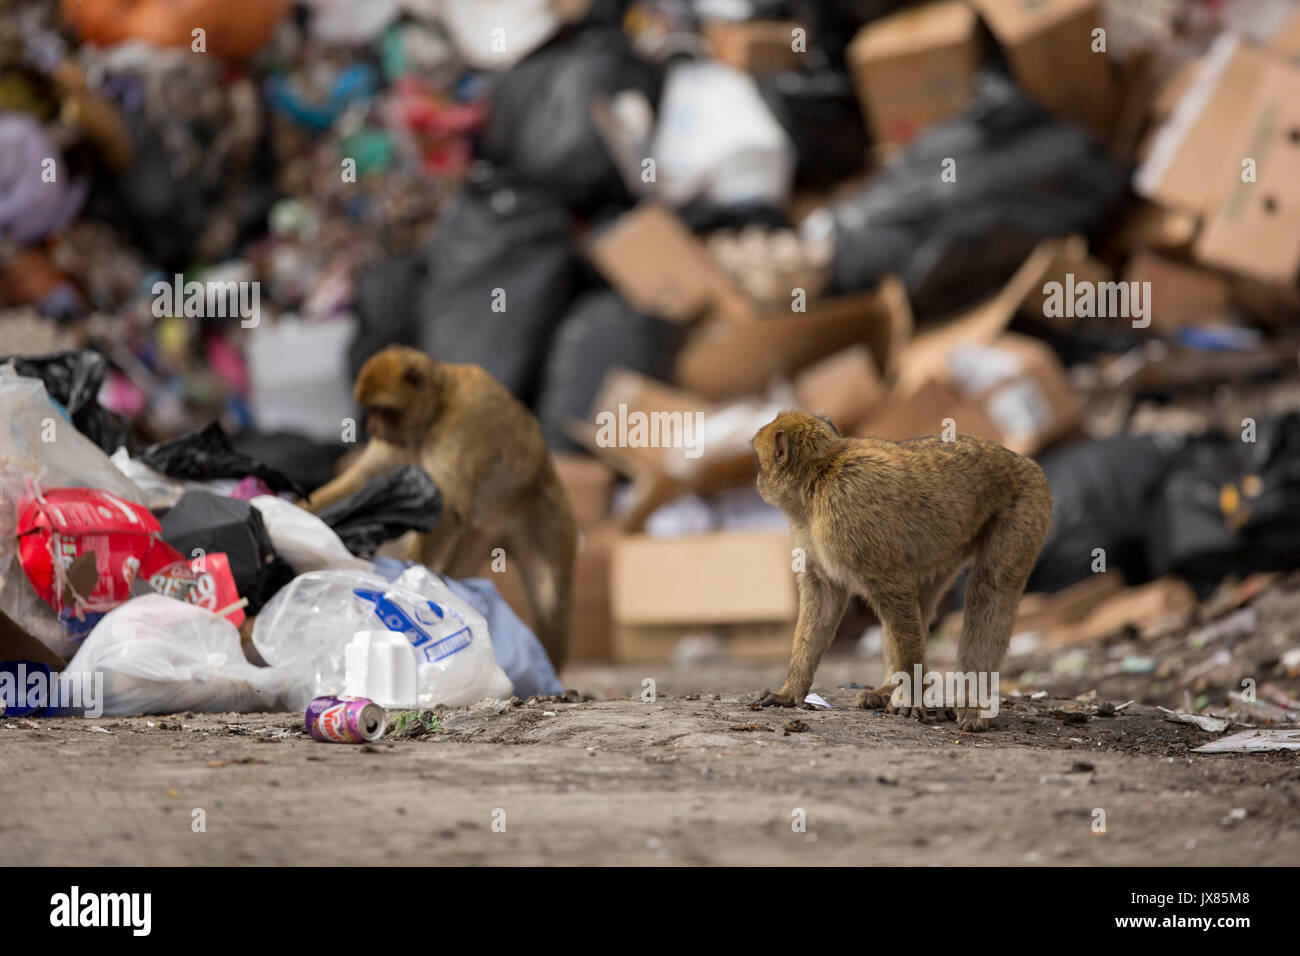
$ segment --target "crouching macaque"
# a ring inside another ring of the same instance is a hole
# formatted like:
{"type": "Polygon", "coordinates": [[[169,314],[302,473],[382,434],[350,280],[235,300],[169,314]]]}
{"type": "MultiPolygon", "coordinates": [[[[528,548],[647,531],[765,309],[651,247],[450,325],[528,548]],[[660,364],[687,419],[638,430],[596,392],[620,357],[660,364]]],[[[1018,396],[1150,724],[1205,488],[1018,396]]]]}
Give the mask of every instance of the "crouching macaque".
{"type": "MultiPolygon", "coordinates": [[[[882,623],[886,682],[858,694],[858,706],[920,717],[926,713],[913,682],[894,681],[895,674],[924,672],[926,639],[939,603],[965,562],[974,559],[966,589],[958,673],[993,675],[1005,657],[1019,601],[1050,523],[1052,495],[1044,473],[1034,462],[990,441],[965,436],[949,442],[937,437],[896,442],[869,438],[843,438],[829,421],[804,413],[784,412],[758,432],[753,442],[758,460],[758,490],[765,500],[783,510],[790,522],[796,547],[803,549],[806,569],[798,575],[799,609],[787,679],[779,691],[760,693],[758,704],[788,706],[802,704],[852,593],[868,601],[882,623]]],[[[961,730],[987,729],[991,718],[972,705],[952,707],[961,730]]]]}
{"type": "Polygon", "coordinates": [[[370,441],[350,469],[312,494],[307,505],[314,512],[358,491],[372,478],[413,462],[426,470],[441,490],[442,513],[435,528],[420,540],[418,553],[409,555],[439,572],[462,578],[478,572],[497,546],[503,548],[507,561],[517,561],[538,636],[557,670],[563,665],[568,647],[578,533],[567,495],[552,465],[539,425],[529,411],[481,366],[440,363],[414,348],[390,347],[370,358],[362,368],[355,387],[355,400],[365,410],[370,441]]]}

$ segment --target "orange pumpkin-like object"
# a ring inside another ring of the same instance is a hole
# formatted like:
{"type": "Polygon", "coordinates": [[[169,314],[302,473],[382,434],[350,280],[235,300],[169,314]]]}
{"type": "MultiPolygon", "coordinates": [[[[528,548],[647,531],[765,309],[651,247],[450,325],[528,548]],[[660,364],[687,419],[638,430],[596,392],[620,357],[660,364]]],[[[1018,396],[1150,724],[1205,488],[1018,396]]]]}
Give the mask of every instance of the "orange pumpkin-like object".
{"type": "Polygon", "coordinates": [[[252,55],[266,43],[290,8],[291,0],[60,0],[63,19],[74,27],[83,41],[105,46],[131,40],[143,41],[159,46],[192,46],[194,29],[204,29],[206,52],[222,57],[241,58],[252,55]]]}

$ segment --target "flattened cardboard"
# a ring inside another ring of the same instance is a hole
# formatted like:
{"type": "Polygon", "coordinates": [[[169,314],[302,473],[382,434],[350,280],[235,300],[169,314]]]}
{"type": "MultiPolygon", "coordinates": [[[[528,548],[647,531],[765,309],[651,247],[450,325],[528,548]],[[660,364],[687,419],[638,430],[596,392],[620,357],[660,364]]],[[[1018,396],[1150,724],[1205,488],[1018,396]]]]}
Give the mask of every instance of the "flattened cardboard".
{"type": "Polygon", "coordinates": [[[892,377],[899,352],[912,333],[912,315],[902,283],[892,276],[883,281],[877,290],[864,294],[820,300],[803,313],[782,312],[744,324],[709,322],[693,330],[678,355],[674,379],[679,385],[709,400],[762,392],[774,377],[788,377],[820,358],[859,342],[868,345],[883,378],[892,377]]]}
{"type": "Polygon", "coordinates": [[[665,204],[646,201],[621,217],[589,242],[586,255],[609,282],[636,310],[679,323],[689,323],[711,309],[724,319],[747,321],[750,311],[724,272],[717,266],[707,248],[665,204]]]}

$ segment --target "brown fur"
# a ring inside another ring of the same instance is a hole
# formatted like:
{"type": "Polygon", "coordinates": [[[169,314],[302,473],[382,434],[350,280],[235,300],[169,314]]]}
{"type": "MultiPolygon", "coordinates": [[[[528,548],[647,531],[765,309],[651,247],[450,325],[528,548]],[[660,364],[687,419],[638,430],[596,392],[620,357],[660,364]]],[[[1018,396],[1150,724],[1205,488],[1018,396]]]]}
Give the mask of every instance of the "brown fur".
{"type": "Polygon", "coordinates": [[[371,441],[349,470],[311,495],[308,507],[317,511],[359,490],[370,479],[405,464],[419,464],[440,488],[444,509],[434,530],[421,538],[416,557],[437,571],[461,578],[478,572],[496,547],[504,548],[507,561],[518,561],[539,637],[558,671],[565,661],[571,624],[573,579],[577,550],[577,528],[567,496],[553,468],[536,418],[488,373],[478,366],[440,363],[416,349],[391,347],[373,356],[361,369],[355,388],[355,400],[365,409],[371,441]]]}
{"type": "MultiPolygon", "coordinates": [[[[958,671],[994,672],[1006,653],[1020,597],[1050,523],[1052,491],[1037,464],[990,441],[965,436],[949,442],[936,437],[896,442],[867,438],[842,438],[827,421],[804,413],[784,412],[758,432],[753,443],[758,459],[758,489],[766,501],[782,509],[790,520],[796,546],[805,550],[806,570],[798,576],[799,610],[787,680],[777,693],[764,692],[758,703],[791,706],[803,703],[823,653],[833,637],[850,594],[858,594],[874,608],[882,623],[887,682],[858,696],[859,707],[923,714],[910,700],[891,701],[890,675],[925,664],[925,641],[939,602],[966,561],[975,561],[968,581],[958,671]]],[[[989,725],[973,706],[956,713],[961,729],[978,730],[989,725]]]]}

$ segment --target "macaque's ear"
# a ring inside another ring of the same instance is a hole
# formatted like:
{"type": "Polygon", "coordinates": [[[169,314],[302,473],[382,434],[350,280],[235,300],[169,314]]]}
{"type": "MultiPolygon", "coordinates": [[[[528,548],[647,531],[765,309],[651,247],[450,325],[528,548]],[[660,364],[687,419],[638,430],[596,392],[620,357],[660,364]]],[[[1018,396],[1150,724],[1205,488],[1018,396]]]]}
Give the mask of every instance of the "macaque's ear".
{"type": "Polygon", "coordinates": [[[788,457],[789,451],[788,437],[784,429],[779,429],[775,432],[774,439],[774,463],[779,465],[784,463],[788,457]]]}

